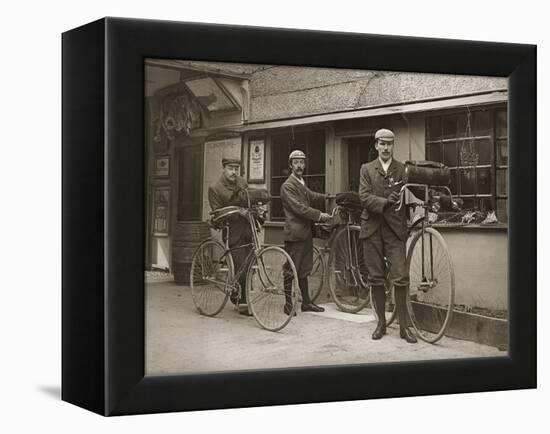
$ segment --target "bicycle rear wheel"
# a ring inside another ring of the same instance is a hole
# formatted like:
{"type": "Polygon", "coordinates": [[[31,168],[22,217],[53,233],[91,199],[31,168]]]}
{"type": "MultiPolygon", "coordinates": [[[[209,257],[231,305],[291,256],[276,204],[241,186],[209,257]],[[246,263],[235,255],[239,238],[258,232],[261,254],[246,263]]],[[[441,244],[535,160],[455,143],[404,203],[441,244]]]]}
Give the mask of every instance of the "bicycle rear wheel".
{"type": "Polygon", "coordinates": [[[258,324],[263,328],[270,331],[278,331],[285,327],[290,321],[295,312],[296,304],[296,293],[295,289],[298,279],[294,263],[286,251],[279,247],[270,246],[264,248],[251,260],[247,275],[246,289],[248,306],[258,324]],[[292,274],[292,283],[289,288],[289,292],[285,297],[284,280],[284,268],[287,263],[288,273],[292,274]],[[285,305],[288,299],[291,304],[291,309],[285,313],[285,305]]]}
{"type": "Polygon", "coordinates": [[[326,266],[326,262],[323,250],[315,246],[313,248],[313,264],[312,271],[309,277],[309,285],[310,301],[315,302],[320,294],[325,280],[326,266]]]}
{"type": "Polygon", "coordinates": [[[407,305],[411,322],[419,338],[430,343],[436,343],[444,334],[446,328],[451,321],[454,304],[454,272],[451,259],[445,241],[439,232],[432,228],[426,228],[423,235],[421,230],[413,236],[407,255],[407,262],[410,278],[409,296],[407,300],[407,305]]]}
{"type": "Polygon", "coordinates": [[[369,303],[370,293],[366,279],[366,269],[363,254],[362,243],[359,239],[360,228],[357,226],[349,226],[349,242],[346,228],[342,229],[334,238],[331,247],[328,264],[328,275],[329,291],[334,302],[340,310],[350,313],[356,313],[363,309],[369,303]]]}
{"type": "Polygon", "coordinates": [[[220,242],[213,240],[206,240],[198,247],[193,256],[190,273],[190,284],[193,301],[199,313],[206,316],[215,316],[223,309],[229,297],[229,290],[228,286],[232,281],[234,273],[234,266],[232,257],[230,253],[225,251],[224,247],[220,242]]]}

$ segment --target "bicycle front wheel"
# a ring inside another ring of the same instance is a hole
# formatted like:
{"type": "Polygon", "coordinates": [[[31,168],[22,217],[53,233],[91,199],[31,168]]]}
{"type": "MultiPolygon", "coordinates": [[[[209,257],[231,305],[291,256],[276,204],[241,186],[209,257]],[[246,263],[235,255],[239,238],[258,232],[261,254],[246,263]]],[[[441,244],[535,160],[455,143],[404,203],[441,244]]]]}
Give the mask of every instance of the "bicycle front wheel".
{"type": "Polygon", "coordinates": [[[310,301],[315,302],[320,294],[325,280],[326,266],[323,250],[315,246],[313,248],[313,265],[311,273],[309,277],[309,286],[310,301]]]}
{"type": "Polygon", "coordinates": [[[346,228],[342,229],[335,237],[332,243],[328,264],[328,275],[329,291],[334,302],[340,310],[350,313],[356,313],[363,309],[369,302],[370,297],[366,277],[366,269],[364,261],[362,243],[359,239],[360,229],[358,226],[349,226],[349,238],[346,228]]]}
{"type": "Polygon", "coordinates": [[[444,335],[445,331],[451,320],[454,303],[454,272],[451,259],[445,242],[440,233],[433,228],[426,228],[424,232],[420,231],[414,235],[409,247],[407,257],[407,262],[410,278],[409,296],[407,300],[407,305],[411,322],[419,338],[430,343],[435,343],[444,335]]]}
{"type": "Polygon", "coordinates": [[[298,279],[294,263],[286,251],[279,247],[270,246],[264,248],[251,260],[247,275],[246,289],[248,306],[258,324],[263,328],[270,331],[279,331],[289,323],[295,311],[296,305],[296,296],[295,285],[297,285],[298,279]],[[292,281],[286,291],[284,287],[285,274],[288,282],[292,281]]]}
{"type": "Polygon", "coordinates": [[[215,316],[223,309],[229,297],[229,285],[232,281],[234,273],[234,266],[232,257],[230,253],[225,251],[224,247],[220,242],[213,240],[205,240],[197,249],[193,255],[190,273],[190,284],[193,301],[199,313],[206,316],[215,316]]]}

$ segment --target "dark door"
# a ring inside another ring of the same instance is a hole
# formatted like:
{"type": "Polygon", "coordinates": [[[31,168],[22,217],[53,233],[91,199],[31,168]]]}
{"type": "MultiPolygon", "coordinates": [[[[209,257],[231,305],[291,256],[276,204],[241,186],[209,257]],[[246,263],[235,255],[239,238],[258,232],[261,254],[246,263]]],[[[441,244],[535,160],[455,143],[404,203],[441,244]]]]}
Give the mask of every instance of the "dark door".
{"type": "Polygon", "coordinates": [[[203,166],[202,149],[202,145],[194,145],[181,148],[179,153],[178,180],[178,206],[177,221],[198,221],[202,220],[202,170],[203,166]]]}
{"type": "Polygon", "coordinates": [[[361,137],[355,137],[346,139],[348,147],[349,189],[357,192],[359,188],[359,178],[361,165],[367,162],[373,161],[377,156],[377,152],[374,146],[374,136],[365,136],[361,137]]]}

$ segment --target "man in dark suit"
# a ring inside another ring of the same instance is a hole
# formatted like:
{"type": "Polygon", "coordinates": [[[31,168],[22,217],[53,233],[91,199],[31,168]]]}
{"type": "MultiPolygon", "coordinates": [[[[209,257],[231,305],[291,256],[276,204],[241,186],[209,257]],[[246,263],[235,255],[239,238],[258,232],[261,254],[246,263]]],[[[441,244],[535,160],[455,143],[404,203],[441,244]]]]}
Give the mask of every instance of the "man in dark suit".
{"type": "MultiPolygon", "coordinates": [[[[305,169],[306,157],[302,151],[296,150],[289,155],[289,166],[291,170],[291,174],[281,187],[280,194],[285,216],[285,226],[284,231],[285,243],[284,247],[294,262],[298,277],[298,282],[302,296],[301,311],[323,312],[324,308],[316,305],[309,299],[308,277],[312,270],[313,260],[313,248],[312,223],[328,221],[330,216],[316,208],[324,206],[326,195],[314,192],[307,187],[303,178],[303,173],[305,169]]],[[[287,315],[292,311],[292,301],[290,297],[292,281],[292,273],[289,273],[289,267],[285,267],[285,277],[284,282],[286,301],[284,310],[287,315]]]]}
{"type": "MultiPolygon", "coordinates": [[[[209,187],[208,196],[210,206],[213,211],[220,208],[233,205],[235,206],[248,207],[248,202],[246,190],[248,186],[245,180],[239,175],[241,162],[240,159],[224,157],[222,161],[223,170],[221,176],[215,184],[209,187]]],[[[249,252],[252,248],[252,233],[248,220],[241,215],[234,215],[229,218],[229,245],[234,262],[235,272],[239,272],[238,271],[246,259],[249,252]],[[248,244],[251,245],[241,248],[234,248],[248,244]]],[[[246,305],[246,292],[245,288],[246,280],[246,269],[240,274],[239,283],[241,291],[240,300],[232,298],[232,302],[238,306],[240,314],[249,316],[251,315],[246,305]]]]}
{"type": "Polygon", "coordinates": [[[396,307],[400,326],[400,337],[413,344],[418,341],[407,325],[407,313],[406,298],[408,294],[409,277],[406,262],[407,219],[405,206],[398,212],[394,211],[399,198],[398,192],[403,182],[404,164],[393,159],[394,135],[392,131],[383,128],[375,133],[375,147],[378,153],[378,158],[371,162],[362,165],[360,172],[360,181],[359,194],[362,206],[360,239],[363,239],[363,251],[370,282],[373,288],[373,300],[378,320],[377,326],[371,338],[377,340],[382,338],[386,333],[385,302],[385,284],[387,272],[385,258],[390,262],[389,279],[394,286],[396,307]]]}

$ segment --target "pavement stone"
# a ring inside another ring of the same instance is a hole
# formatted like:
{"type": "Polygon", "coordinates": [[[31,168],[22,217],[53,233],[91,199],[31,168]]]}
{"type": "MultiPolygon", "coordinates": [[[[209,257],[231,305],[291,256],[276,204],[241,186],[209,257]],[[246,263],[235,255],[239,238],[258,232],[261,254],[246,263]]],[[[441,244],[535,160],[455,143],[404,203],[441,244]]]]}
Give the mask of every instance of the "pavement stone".
{"type": "Polygon", "coordinates": [[[240,370],[339,365],[426,360],[507,356],[507,353],[496,348],[471,342],[445,337],[435,345],[420,341],[416,344],[409,344],[399,338],[398,326],[389,327],[387,336],[378,341],[372,341],[371,335],[376,323],[372,311],[365,310],[358,314],[349,314],[338,311],[332,303],[323,304],[326,309],[323,313],[301,312],[280,332],[270,332],[262,329],[253,318],[239,315],[231,302],[214,318],[199,315],[194,307],[189,286],[179,286],[167,279],[146,279],[146,308],[145,327],[146,355],[145,359],[147,375],[159,375],[240,370]]]}

